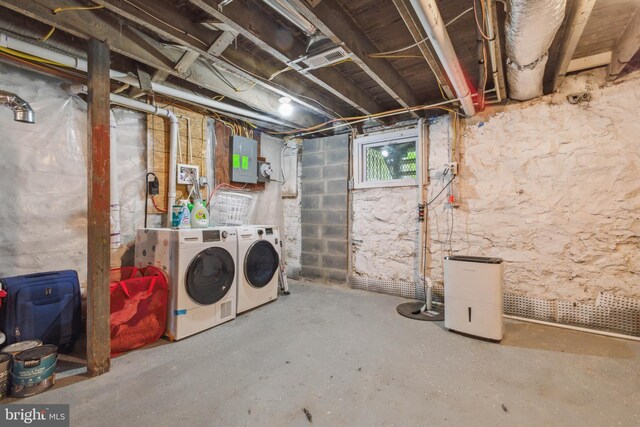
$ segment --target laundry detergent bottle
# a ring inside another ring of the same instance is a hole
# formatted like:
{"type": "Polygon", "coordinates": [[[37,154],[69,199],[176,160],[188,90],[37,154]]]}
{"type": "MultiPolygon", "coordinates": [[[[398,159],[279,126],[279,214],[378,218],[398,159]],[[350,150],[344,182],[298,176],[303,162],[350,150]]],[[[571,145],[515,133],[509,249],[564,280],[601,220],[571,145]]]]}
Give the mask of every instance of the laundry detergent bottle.
{"type": "Polygon", "coordinates": [[[178,228],[182,229],[186,229],[191,228],[191,215],[187,205],[187,201],[182,199],[181,203],[182,209],[179,218],[180,218],[178,228]]]}
{"type": "Polygon", "coordinates": [[[209,226],[209,214],[202,200],[195,200],[193,208],[191,212],[191,224],[192,228],[205,228],[209,226]]]}

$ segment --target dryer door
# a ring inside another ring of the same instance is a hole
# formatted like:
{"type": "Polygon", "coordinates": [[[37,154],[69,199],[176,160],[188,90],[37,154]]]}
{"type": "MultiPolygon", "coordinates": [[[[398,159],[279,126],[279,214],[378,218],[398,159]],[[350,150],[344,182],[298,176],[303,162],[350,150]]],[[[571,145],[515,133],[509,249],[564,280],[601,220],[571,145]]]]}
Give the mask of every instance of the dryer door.
{"type": "Polygon", "coordinates": [[[256,288],[261,288],[265,286],[270,282],[279,266],[279,259],[278,254],[272,244],[268,241],[260,240],[252,244],[246,254],[244,262],[244,268],[245,276],[249,284],[256,288]]]}
{"type": "Polygon", "coordinates": [[[195,302],[206,305],[213,304],[224,298],[232,286],[235,275],[235,267],[233,258],[229,252],[222,248],[215,247],[205,249],[193,258],[186,272],[186,289],[188,294],[195,302]]]}

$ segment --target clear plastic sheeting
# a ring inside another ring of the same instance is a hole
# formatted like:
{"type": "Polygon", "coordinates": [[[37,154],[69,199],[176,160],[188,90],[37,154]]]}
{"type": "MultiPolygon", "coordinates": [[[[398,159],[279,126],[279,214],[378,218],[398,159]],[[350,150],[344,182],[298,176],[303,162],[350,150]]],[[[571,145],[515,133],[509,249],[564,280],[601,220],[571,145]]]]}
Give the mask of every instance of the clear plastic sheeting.
{"type": "Polygon", "coordinates": [[[518,100],[526,100],[543,95],[543,76],[548,57],[547,52],[554,38],[564,19],[566,0],[509,0],[509,4],[505,32],[507,60],[507,79],[509,86],[509,97],[518,100]]]}
{"type": "MultiPolygon", "coordinates": [[[[133,265],[133,249],[135,241],[136,229],[144,226],[145,181],[147,156],[146,141],[146,114],[122,109],[112,109],[117,125],[117,152],[120,216],[120,236],[121,246],[116,250],[111,250],[111,266],[133,265]]],[[[160,215],[149,215],[148,226],[161,226],[160,215]]]]}
{"type": "MultiPolygon", "coordinates": [[[[0,277],[63,269],[77,270],[82,284],[86,283],[87,261],[87,123],[86,103],[80,98],[70,95],[63,81],[12,66],[0,62],[0,89],[18,93],[29,103],[36,113],[36,124],[15,123],[10,109],[0,109],[0,185],[3,202],[0,206],[0,214],[3,219],[0,229],[0,277]]],[[[118,122],[120,193],[122,246],[113,261],[117,266],[129,246],[133,245],[135,227],[142,225],[144,210],[144,179],[146,160],[144,115],[116,110],[115,115],[118,122]]]]}
{"type": "Polygon", "coordinates": [[[3,201],[0,205],[0,215],[3,219],[0,229],[0,276],[6,276],[52,270],[71,269],[77,270],[82,281],[86,279],[87,215],[87,184],[86,105],[82,100],[71,97],[61,86],[61,81],[26,71],[0,63],[0,89],[17,92],[29,103],[36,113],[36,124],[26,124],[14,121],[12,111],[5,109],[0,110],[0,127],[2,134],[0,145],[0,184],[3,201]]]}

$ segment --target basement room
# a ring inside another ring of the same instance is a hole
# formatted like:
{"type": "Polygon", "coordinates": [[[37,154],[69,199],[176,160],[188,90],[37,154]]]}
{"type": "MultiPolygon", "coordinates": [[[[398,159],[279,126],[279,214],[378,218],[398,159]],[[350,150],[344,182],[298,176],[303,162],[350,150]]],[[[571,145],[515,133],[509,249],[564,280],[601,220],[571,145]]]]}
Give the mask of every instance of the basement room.
{"type": "Polygon", "coordinates": [[[0,229],[0,426],[640,426],[640,0],[0,0],[0,189],[5,202],[0,229]]]}

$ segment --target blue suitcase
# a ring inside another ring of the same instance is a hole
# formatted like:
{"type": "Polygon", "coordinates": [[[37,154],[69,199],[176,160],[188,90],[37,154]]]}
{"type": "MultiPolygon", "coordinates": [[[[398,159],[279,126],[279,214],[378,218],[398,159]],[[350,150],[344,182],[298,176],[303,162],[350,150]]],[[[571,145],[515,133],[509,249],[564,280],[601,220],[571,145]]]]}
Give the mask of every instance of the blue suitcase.
{"type": "Polygon", "coordinates": [[[0,279],[1,286],[7,295],[3,300],[0,310],[0,328],[6,335],[6,345],[21,341],[37,339],[46,344],[54,344],[60,347],[61,352],[70,352],[82,331],[81,310],[81,298],[79,282],[76,271],[70,270],[32,274],[0,279]]]}

